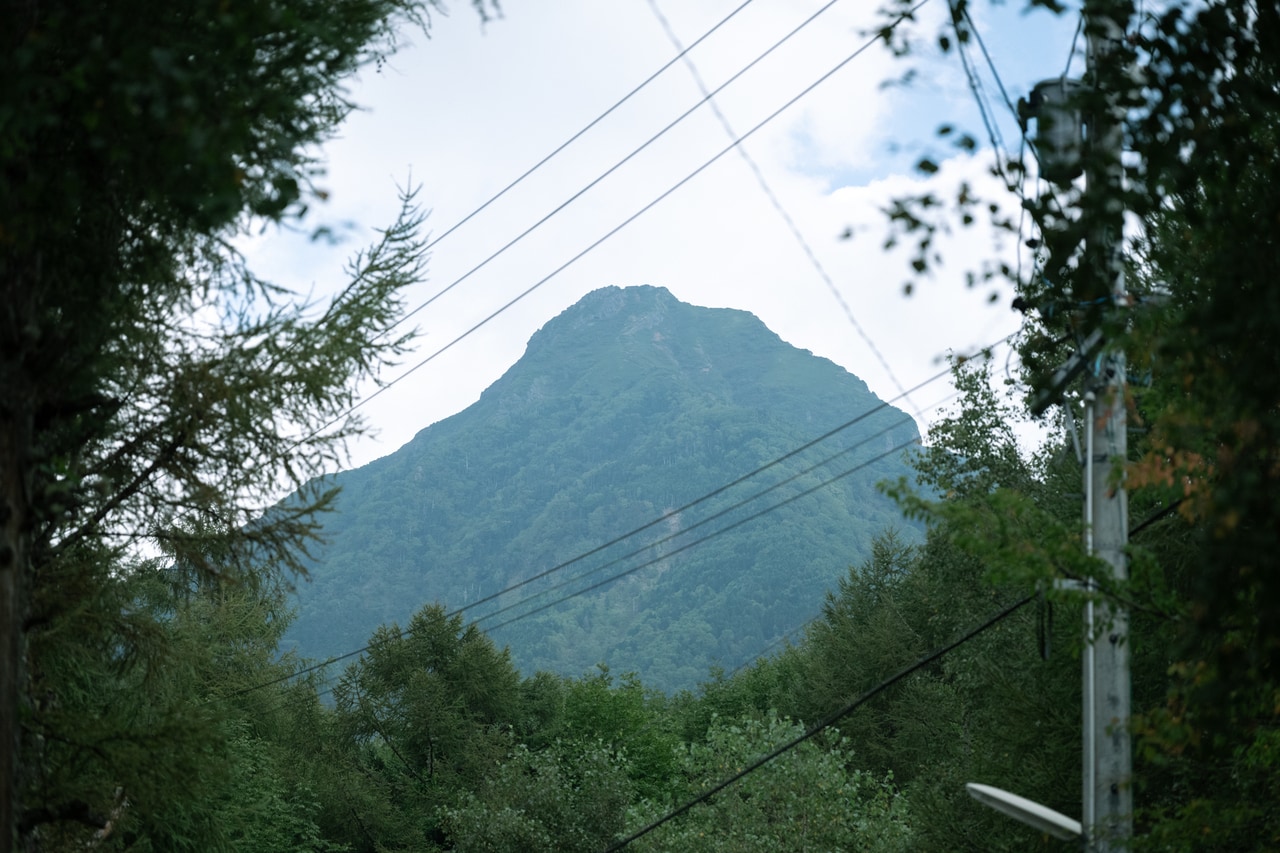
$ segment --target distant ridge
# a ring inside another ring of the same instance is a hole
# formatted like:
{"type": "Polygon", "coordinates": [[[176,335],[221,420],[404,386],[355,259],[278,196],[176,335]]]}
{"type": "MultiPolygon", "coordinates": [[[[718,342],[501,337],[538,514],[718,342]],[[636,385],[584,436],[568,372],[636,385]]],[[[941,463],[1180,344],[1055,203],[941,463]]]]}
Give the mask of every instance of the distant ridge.
{"type": "MultiPolygon", "coordinates": [[[[455,609],[571,559],[661,516],[663,520],[640,535],[467,614],[473,620],[568,578],[581,576],[651,542],[693,527],[703,519],[847,447],[846,455],[778,489],[764,499],[525,606],[538,606],[646,561],[670,555],[618,581],[495,631],[526,675],[541,668],[575,676],[603,662],[616,672],[636,671],[645,684],[669,690],[694,686],[715,664],[732,669],[813,615],[836,578],[868,555],[872,537],[889,526],[906,527],[894,505],[875,490],[876,482],[909,474],[898,452],[748,524],[676,553],[689,542],[917,438],[914,421],[887,405],[833,439],[683,514],[672,511],[880,404],[863,381],[831,362],[785,343],[747,311],[691,307],[660,286],[597,289],[544,325],[529,341],[524,356],[463,412],[422,430],[405,447],[382,459],[337,477],[344,489],[311,568],[313,580],[298,591],[298,618],[285,638],[308,657],[321,658],[361,647],[378,624],[405,621],[420,605],[437,600],[455,609]]],[[[514,609],[479,624],[498,625],[523,611],[514,609]]]]}

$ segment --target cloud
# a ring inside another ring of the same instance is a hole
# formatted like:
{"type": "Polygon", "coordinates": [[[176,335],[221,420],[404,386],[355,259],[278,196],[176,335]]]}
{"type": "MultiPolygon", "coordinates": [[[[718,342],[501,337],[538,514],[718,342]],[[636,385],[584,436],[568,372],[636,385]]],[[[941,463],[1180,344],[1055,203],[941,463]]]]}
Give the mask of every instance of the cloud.
{"type": "MultiPolygon", "coordinates": [[[[501,254],[486,260],[701,99],[687,69],[677,64],[554,159],[433,248],[429,282],[408,295],[414,305],[457,283],[413,319],[425,334],[401,370],[430,356],[430,362],[361,409],[382,438],[354,447],[357,465],[392,451],[420,429],[463,408],[518,358],[532,332],[590,290],[607,285],[661,284],[688,303],[749,309],[787,341],[829,358],[864,378],[884,400],[899,393],[736,152],[730,151],[566,269],[556,270],[730,145],[724,130],[704,107],[501,254]],[[536,290],[456,345],[449,344],[535,284],[536,290]]],[[[297,235],[263,235],[243,243],[261,273],[305,292],[337,289],[343,259],[395,215],[397,182],[421,182],[433,233],[440,236],[673,57],[674,49],[644,2],[602,4],[579,0],[542,4],[505,0],[505,18],[484,27],[461,6],[379,72],[367,72],[352,91],[366,109],[353,115],[325,152],[331,201],[313,213],[309,224],[334,223],[349,240],[335,247],[297,235]]],[[[898,66],[878,45],[857,58],[745,142],[771,187],[902,384],[909,386],[938,371],[940,354],[997,339],[1016,325],[1003,294],[996,305],[964,286],[963,271],[995,249],[991,233],[956,233],[941,240],[948,262],[909,299],[901,294],[908,258],[883,248],[882,208],[893,194],[954,185],[959,178],[989,187],[988,156],[939,156],[943,168],[927,182],[907,170],[920,152],[937,148],[927,135],[946,109],[969,110],[952,91],[930,90],[913,102],[909,90],[880,87],[898,66]],[[854,240],[839,239],[849,225],[857,228],[854,240]]],[[[870,5],[847,1],[836,6],[716,97],[737,132],[745,132],[854,51],[871,22],[870,5]]],[[[822,5],[814,0],[751,5],[691,53],[709,86],[717,86],[822,5]]],[[[686,45],[732,10],[737,2],[673,3],[663,9],[686,45]]],[[[1012,260],[1016,245],[997,248],[1012,260]]]]}

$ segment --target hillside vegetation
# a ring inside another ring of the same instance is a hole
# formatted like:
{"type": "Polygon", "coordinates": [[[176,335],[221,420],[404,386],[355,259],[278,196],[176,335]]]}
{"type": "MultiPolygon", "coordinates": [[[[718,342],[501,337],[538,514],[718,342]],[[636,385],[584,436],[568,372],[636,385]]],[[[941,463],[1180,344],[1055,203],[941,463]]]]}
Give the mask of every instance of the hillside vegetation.
{"type": "Polygon", "coordinates": [[[342,492],[310,569],[313,580],[299,592],[299,617],[288,636],[307,657],[325,657],[362,646],[373,629],[435,601],[452,611],[540,574],[660,518],[652,527],[466,614],[489,629],[627,571],[626,577],[495,630],[495,640],[510,645],[520,668],[578,675],[602,662],[666,689],[691,686],[716,664],[732,669],[813,616],[820,596],[850,565],[866,558],[874,535],[903,521],[897,508],[874,488],[877,481],[904,476],[903,450],[918,436],[912,418],[878,400],[861,381],[833,363],[788,345],[747,312],[682,304],[663,288],[645,286],[594,291],[534,334],[523,358],[464,412],[423,430],[405,448],[368,466],[337,476],[342,492]],[[680,508],[861,415],[864,419],[804,453],[683,512],[680,508]],[[695,547],[690,543],[854,468],[859,471],[695,547]],[[789,478],[795,478],[738,509],[729,508],[789,478]]]}

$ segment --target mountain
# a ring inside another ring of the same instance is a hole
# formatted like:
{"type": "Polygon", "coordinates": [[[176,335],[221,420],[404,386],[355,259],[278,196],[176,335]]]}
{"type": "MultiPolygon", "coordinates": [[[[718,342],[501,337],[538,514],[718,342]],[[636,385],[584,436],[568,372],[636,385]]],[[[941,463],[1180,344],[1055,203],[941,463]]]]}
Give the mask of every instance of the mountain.
{"type": "Polygon", "coordinates": [[[836,578],[868,555],[871,538],[888,527],[910,528],[874,484],[909,474],[900,450],[918,437],[912,418],[878,400],[861,380],[827,360],[787,344],[746,311],[695,307],[681,302],[661,287],[595,290],[534,333],[523,356],[468,409],[421,431],[407,445],[381,460],[336,476],[342,490],[336,512],[325,520],[326,545],[316,549],[309,582],[297,594],[298,615],[285,640],[316,659],[361,647],[379,623],[400,622],[428,601],[456,609],[584,556],[544,577],[466,612],[513,653],[526,675],[540,668],[577,676],[603,661],[615,672],[636,671],[646,684],[670,690],[694,685],[715,664],[732,669],[813,616],[836,578]],[[693,506],[686,505],[855,418],[858,422],[827,440],[693,506]],[[743,519],[852,469],[852,473],[749,521],[743,519]],[[598,584],[596,588],[523,618],[523,614],[598,584]],[[694,546],[689,544],[738,521],[737,526],[694,546]],[[738,508],[734,506],[777,483],[776,489],[738,508]],[[648,523],[637,535],[611,545],[612,541],[648,523]],[[840,458],[803,472],[842,450],[840,458]]]}

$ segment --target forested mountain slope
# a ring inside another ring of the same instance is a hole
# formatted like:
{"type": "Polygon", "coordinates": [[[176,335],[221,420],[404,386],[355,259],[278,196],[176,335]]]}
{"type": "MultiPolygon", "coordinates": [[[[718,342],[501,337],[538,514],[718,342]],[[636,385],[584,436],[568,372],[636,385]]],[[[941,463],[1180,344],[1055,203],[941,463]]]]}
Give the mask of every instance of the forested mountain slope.
{"type": "Polygon", "coordinates": [[[835,579],[868,556],[873,535],[903,522],[895,505],[876,491],[876,482],[908,474],[901,450],[918,436],[913,420],[878,400],[862,381],[833,363],[786,344],[748,312],[687,306],[661,287],[598,289],[545,325],[529,342],[525,355],[469,409],[420,431],[410,443],[388,457],[336,477],[343,490],[311,567],[313,580],[298,591],[299,617],[287,636],[305,656],[324,657],[362,646],[378,624],[405,620],[420,605],[436,600],[453,610],[546,571],[661,517],[659,524],[465,614],[495,635],[527,674],[541,668],[576,675],[603,661],[616,671],[637,671],[647,684],[668,689],[693,685],[715,663],[732,669],[814,615],[835,579]],[[677,509],[863,414],[840,434],[694,507],[677,509]],[[692,542],[852,469],[836,482],[695,546],[692,542]],[[501,623],[629,570],[625,577],[506,625],[501,623]],[[794,476],[760,498],[700,525],[702,521],[794,476]],[[843,455],[806,473],[801,472],[842,451],[843,455]]]}

